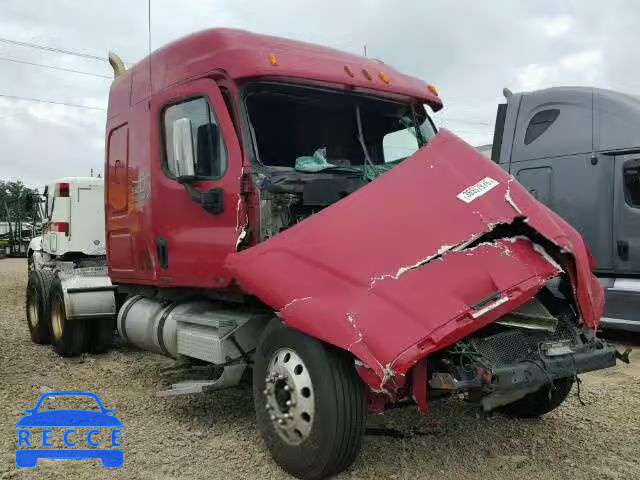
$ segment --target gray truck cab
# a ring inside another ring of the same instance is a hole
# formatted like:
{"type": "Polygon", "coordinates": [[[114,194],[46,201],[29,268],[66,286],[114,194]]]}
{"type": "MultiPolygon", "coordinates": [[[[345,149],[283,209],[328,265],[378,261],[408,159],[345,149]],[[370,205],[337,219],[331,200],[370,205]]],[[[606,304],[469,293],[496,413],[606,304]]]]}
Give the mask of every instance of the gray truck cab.
{"type": "Polygon", "coordinates": [[[597,264],[595,271],[606,291],[606,306],[601,325],[606,328],[640,331],[640,98],[612,91],[587,87],[557,87],[537,91],[513,94],[505,89],[506,103],[498,106],[491,158],[509,172],[539,200],[558,213],[577,229],[585,239],[597,264]]]}

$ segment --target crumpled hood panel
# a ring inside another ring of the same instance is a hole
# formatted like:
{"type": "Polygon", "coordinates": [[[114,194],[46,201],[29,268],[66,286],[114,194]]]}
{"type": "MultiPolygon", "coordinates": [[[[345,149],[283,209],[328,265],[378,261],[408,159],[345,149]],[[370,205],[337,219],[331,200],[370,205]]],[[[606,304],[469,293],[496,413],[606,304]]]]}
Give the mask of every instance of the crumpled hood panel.
{"type": "Polygon", "coordinates": [[[584,324],[596,328],[604,305],[603,290],[591,272],[588,254],[580,235],[562,219],[538,202],[506,172],[448,131],[441,131],[428,145],[384,175],[340,201],[265,242],[228,257],[227,266],[240,286],[277,310],[287,325],[347,350],[372,369],[377,377],[371,388],[387,388],[423,357],[451,344],[527,302],[560,268],[544,249],[521,236],[465,248],[467,244],[501,224],[509,224],[519,217],[525,217],[527,224],[574,259],[562,264],[572,280],[584,324]]]}

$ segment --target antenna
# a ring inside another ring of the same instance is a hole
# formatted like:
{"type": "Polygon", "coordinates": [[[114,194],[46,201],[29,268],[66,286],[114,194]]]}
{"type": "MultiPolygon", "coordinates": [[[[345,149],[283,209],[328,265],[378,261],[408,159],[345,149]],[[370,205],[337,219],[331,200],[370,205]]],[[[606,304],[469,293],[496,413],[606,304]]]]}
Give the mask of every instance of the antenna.
{"type": "Polygon", "coordinates": [[[152,76],[151,53],[151,0],[148,0],[148,50],[149,54],[148,58],[149,64],[149,89],[150,87],[149,96],[149,102],[151,101],[152,89],[152,76]]]}
{"type": "Polygon", "coordinates": [[[367,57],[367,47],[365,43],[363,46],[363,48],[364,56],[367,57]]]}

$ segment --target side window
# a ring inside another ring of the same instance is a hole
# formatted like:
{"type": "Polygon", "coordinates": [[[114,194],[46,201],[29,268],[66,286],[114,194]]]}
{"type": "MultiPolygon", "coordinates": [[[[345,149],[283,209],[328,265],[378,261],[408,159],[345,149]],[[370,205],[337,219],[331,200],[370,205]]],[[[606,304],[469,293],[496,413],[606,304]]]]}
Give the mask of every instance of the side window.
{"type": "Polygon", "coordinates": [[[212,179],[222,177],[226,171],[227,165],[227,153],[223,138],[214,113],[205,97],[197,97],[167,107],[164,111],[162,121],[164,132],[166,169],[171,176],[176,177],[186,175],[212,179]]]}
{"type": "Polygon", "coordinates": [[[640,159],[633,159],[635,160],[630,160],[624,163],[623,170],[624,191],[626,203],[633,207],[640,208],[640,159]]]}
{"type": "Polygon", "coordinates": [[[532,117],[527,127],[524,140],[525,145],[528,145],[534,141],[544,133],[554,122],[558,118],[560,111],[559,109],[547,109],[549,110],[544,110],[537,113],[532,117]]]}

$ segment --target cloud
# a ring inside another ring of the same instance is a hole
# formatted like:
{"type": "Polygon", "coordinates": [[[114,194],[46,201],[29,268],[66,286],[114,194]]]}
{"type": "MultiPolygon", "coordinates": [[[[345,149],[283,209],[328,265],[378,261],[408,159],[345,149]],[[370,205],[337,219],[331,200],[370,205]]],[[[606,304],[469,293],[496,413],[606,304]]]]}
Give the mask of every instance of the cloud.
{"type": "MultiPolygon", "coordinates": [[[[605,8],[594,0],[575,2],[505,2],[500,0],[440,2],[406,0],[401,6],[385,0],[324,0],[320,2],[293,0],[262,2],[244,0],[152,0],[151,35],[153,49],[191,32],[212,27],[233,27],[309,41],[360,54],[365,44],[370,55],[438,86],[446,108],[434,116],[437,122],[474,144],[491,142],[496,107],[503,99],[500,93],[505,85],[517,91],[567,84],[590,84],[634,93],[640,90],[640,67],[633,60],[638,39],[636,19],[640,17],[640,3],[610,0],[605,8]]],[[[38,184],[63,175],[86,175],[91,168],[103,170],[105,112],[0,99],[0,178],[21,177],[29,184],[38,184]]],[[[148,53],[146,2],[125,0],[93,1],[3,0],[0,5],[0,36],[103,56],[112,49],[128,62],[136,62],[148,53]]],[[[92,106],[106,106],[110,80],[0,61],[0,93],[92,106]]],[[[112,72],[107,63],[0,43],[0,56],[108,75],[112,72]]]]}
{"type": "Polygon", "coordinates": [[[553,17],[543,21],[543,29],[546,34],[550,37],[558,37],[567,33],[574,27],[575,21],[573,17],[568,15],[562,15],[553,17]]]}
{"type": "Polygon", "coordinates": [[[558,84],[562,78],[563,83],[575,85],[593,85],[599,77],[603,54],[601,50],[597,49],[593,49],[575,53],[561,58],[554,63],[545,65],[535,64],[531,64],[524,67],[518,75],[518,80],[516,84],[516,90],[534,90],[558,84]]]}

